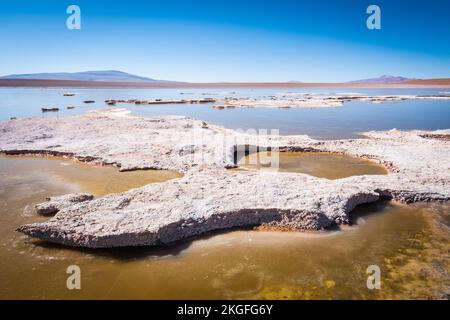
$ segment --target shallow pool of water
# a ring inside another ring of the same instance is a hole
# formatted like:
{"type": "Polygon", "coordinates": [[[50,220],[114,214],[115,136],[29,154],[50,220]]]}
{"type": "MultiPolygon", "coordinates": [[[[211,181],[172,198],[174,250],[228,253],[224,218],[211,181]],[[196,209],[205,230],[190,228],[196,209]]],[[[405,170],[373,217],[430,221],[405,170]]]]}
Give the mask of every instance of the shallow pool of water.
{"type": "MultiPolygon", "coordinates": [[[[128,248],[103,250],[91,250],[63,247],[27,237],[13,230],[20,225],[47,219],[35,214],[31,207],[47,196],[76,191],[108,193],[101,187],[80,183],[80,174],[68,179],[58,178],[54,170],[45,169],[58,164],[60,160],[41,159],[49,164],[30,165],[26,163],[29,159],[0,159],[0,298],[64,299],[143,298],[251,298],[295,299],[340,298],[348,299],[407,298],[446,298],[450,292],[448,285],[450,278],[449,239],[450,207],[446,205],[423,205],[407,206],[386,202],[359,207],[353,214],[354,225],[331,231],[314,233],[274,232],[245,230],[214,234],[166,248],[128,248]],[[75,264],[81,268],[81,290],[66,289],[67,267],[75,264]],[[368,266],[375,264],[381,268],[381,290],[369,290],[366,286],[368,266]]],[[[75,171],[81,172],[87,168],[83,165],[75,171]]],[[[94,167],[96,171],[103,168],[94,167]]]]}
{"type": "Polygon", "coordinates": [[[133,188],[140,187],[150,183],[163,182],[175,178],[181,177],[183,175],[175,171],[163,170],[141,170],[121,172],[116,167],[110,166],[102,166],[83,163],[63,158],[57,157],[25,156],[0,156],[0,167],[10,169],[7,171],[2,169],[2,174],[3,186],[7,185],[7,180],[18,185],[27,183],[22,181],[24,172],[28,172],[31,177],[24,177],[33,181],[48,180],[56,184],[64,184],[70,186],[75,193],[81,191],[90,193],[97,197],[103,196],[107,194],[123,192],[133,188]]]}
{"type": "Polygon", "coordinates": [[[277,152],[265,151],[250,154],[239,159],[238,164],[240,168],[288,172],[294,172],[303,173],[318,177],[330,179],[337,179],[359,175],[378,175],[387,174],[387,170],[382,166],[368,160],[349,156],[322,152],[277,152]]]}

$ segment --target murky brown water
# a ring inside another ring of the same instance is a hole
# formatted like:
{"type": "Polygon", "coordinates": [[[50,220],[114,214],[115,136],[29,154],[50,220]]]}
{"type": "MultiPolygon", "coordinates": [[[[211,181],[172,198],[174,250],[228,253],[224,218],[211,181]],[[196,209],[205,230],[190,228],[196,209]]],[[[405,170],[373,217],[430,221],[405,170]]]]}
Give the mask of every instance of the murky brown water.
{"type": "MultiPolygon", "coordinates": [[[[16,183],[29,184],[29,180],[33,182],[46,181],[50,184],[69,187],[74,192],[87,192],[99,197],[112,193],[122,192],[151,183],[166,181],[170,179],[181,177],[180,173],[167,170],[143,170],[120,172],[117,168],[110,166],[100,166],[78,162],[60,157],[32,156],[0,156],[1,178],[12,183],[16,183]]],[[[1,187],[7,187],[6,183],[2,183],[1,187]]],[[[58,195],[62,193],[56,191],[58,195]]]]}
{"type": "Polygon", "coordinates": [[[13,231],[18,225],[46,219],[35,215],[31,207],[45,197],[79,190],[104,194],[112,186],[99,188],[99,184],[81,182],[83,176],[93,180],[97,171],[106,169],[103,179],[111,178],[110,183],[120,182],[122,188],[126,179],[112,168],[97,167],[91,172],[91,167],[58,160],[38,159],[39,165],[34,163],[35,159],[0,159],[0,298],[66,299],[79,298],[264,298],[287,299],[344,298],[444,298],[449,294],[450,266],[449,245],[450,205],[427,205],[405,206],[393,203],[383,202],[358,208],[353,218],[358,225],[324,233],[303,233],[252,231],[235,231],[213,235],[167,248],[125,248],[113,250],[85,250],[63,247],[32,239],[13,231]],[[381,290],[369,290],[366,286],[366,267],[375,263],[381,267],[381,290]],[[66,268],[74,263],[81,268],[81,290],[67,290],[66,285],[66,268]],[[69,176],[58,170],[71,167],[69,176]]]}
{"type": "Polygon", "coordinates": [[[371,161],[354,157],[343,155],[329,153],[309,152],[279,152],[263,151],[265,152],[252,153],[239,159],[238,163],[241,168],[265,170],[277,170],[283,172],[294,172],[303,173],[318,177],[330,179],[338,179],[358,175],[374,175],[387,174],[386,168],[371,161]]]}

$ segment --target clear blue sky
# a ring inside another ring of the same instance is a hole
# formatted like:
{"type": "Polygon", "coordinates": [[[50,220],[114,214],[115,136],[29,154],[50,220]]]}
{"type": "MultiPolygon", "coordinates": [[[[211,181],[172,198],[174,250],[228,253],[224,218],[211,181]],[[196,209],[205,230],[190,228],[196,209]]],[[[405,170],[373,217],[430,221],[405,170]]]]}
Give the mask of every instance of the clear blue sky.
{"type": "Polygon", "coordinates": [[[421,78],[450,77],[450,0],[415,0],[317,0],[297,1],[209,0],[205,1],[185,0],[111,1],[95,0],[16,0],[0,2],[0,74],[98,70],[114,69],[159,79],[205,82],[226,81],[345,81],[390,74],[421,78]],[[368,30],[366,26],[366,7],[371,4],[380,5],[382,12],[382,30],[368,30]],[[82,30],[68,30],[66,26],[66,7],[71,4],[79,5],[82,12],[82,30]]]}

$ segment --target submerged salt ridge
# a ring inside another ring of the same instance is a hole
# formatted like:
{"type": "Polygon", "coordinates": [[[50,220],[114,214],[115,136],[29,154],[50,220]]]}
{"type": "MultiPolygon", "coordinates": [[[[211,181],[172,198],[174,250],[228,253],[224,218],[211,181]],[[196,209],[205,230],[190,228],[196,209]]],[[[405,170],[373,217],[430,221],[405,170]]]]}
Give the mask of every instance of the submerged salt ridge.
{"type": "Polygon", "coordinates": [[[63,208],[55,217],[46,222],[24,226],[18,229],[31,236],[68,245],[92,247],[106,247],[170,243],[209,231],[233,227],[273,223],[296,229],[319,229],[349,221],[348,213],[359,204],[375,201],[384,196],[407,202],[422,201],[448,201],[450,197],[449,143],[443,139],[428,138],[430,134],[443,136],[450,135],[450,130],[435,132],[412,131],[408,132],[396,131],[366,133],[367,140],[316,141],[305,136],[280,136],[267,140],[184,117],[173,116],[146,118],[133,116],[117,109],[91,112],[82,116],[17,120],[1,123],[0,150],[9,153],[44,153],[64,155],[118,166],[123,170],[148,168],[167,169],[186,172],[183,178],[144,187],[63,208]],[[375,160],[389,168],[392,173],[384,176],[358,176],[335,180],[328,180],[297,173],[273,173],[229,171],[225,169],[234,166],[235,147],[243,144],[256,145],[262,148],[275,145],[284,151],[321,151],[341,153],[375,160]],[[230,138],[232,142],[224,149],[219,147],[230,138]],[[201,141],[191,139],[201,136],[201,141]]]}

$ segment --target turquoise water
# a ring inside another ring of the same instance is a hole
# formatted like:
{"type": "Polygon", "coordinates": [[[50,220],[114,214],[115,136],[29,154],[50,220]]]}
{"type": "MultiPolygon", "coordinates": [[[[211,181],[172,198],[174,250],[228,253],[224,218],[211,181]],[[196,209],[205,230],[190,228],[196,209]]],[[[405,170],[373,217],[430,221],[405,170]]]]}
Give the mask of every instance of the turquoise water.
{"type": "MultiPolygon", "coordinates": [[[[191,105],[187,104],[139,106],[132,104],[117,105],[117,107],[126,107],[136,114],[148,116],[159,115],[184,115],[234,129],[279,129],[281,134],[306,134],[319,139],[356,138],[358,132],[374,130],[407,129],[419,129],[430,130],[450,128],[450,101],[412,100],[375,104],[358,101],[347,103],[342,107],[318,109],[259,109],[251,108],[218,110],[211,108],[212,104],[191,105]]],[[[12,117],[51,116],[81,114],[89,110],[105,107],[104,99],[174,99],[240,97],[266,97],[272,95],[282,95],[287,92],[300,92],[320,95],[343,94],[350,94],[354,93],[376,95],[409,94],[450,94],[448,89],[360,89],[338,88],[261,88],[177,89],[103,89],[55,88],[0,88],[0,120],[7,120],[12,117]],[[41,107],[59,107],[60,111],[56,113],[41,113],[41,107]],[[77,93],[72,97],[63,97],[64,92],[77,93]],[[94,104],[84,104],[83,100],[95,100],[94,104]],[[67,106],[75,106],[75,109],[67,110],[67,106]]]]}

